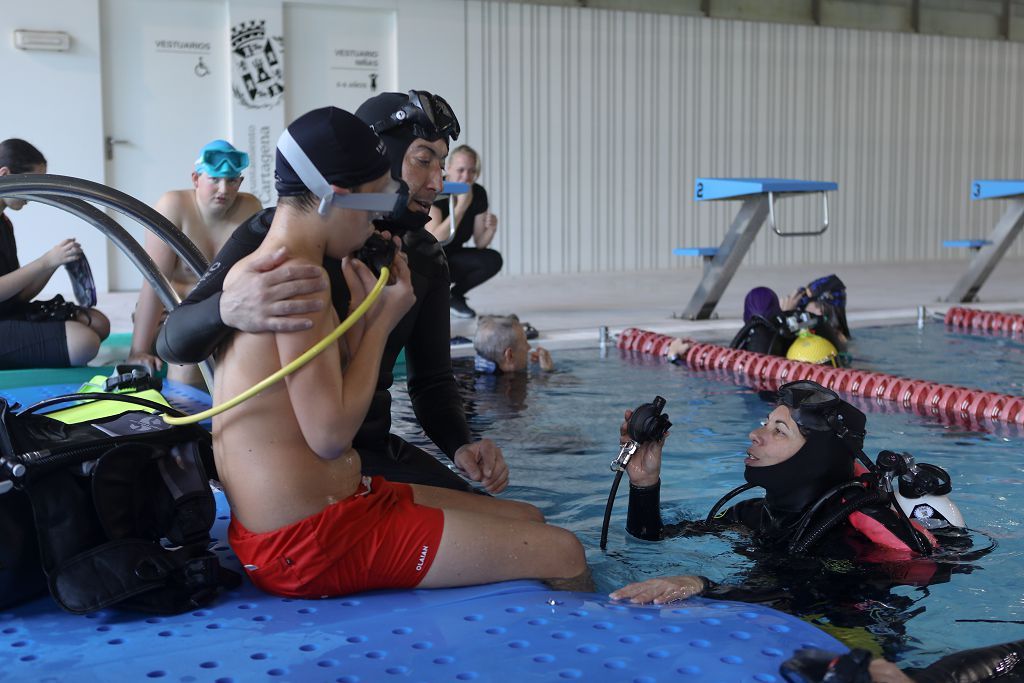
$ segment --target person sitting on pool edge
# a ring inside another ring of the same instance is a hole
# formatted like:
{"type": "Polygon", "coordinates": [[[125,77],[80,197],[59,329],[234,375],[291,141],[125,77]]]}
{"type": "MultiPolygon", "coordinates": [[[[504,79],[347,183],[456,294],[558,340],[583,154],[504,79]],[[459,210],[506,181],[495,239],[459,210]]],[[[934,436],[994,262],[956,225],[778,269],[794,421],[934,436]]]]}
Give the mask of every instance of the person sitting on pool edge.
{"type": "MultiPolygon", "coordinates": [[[[252,194],[239,191],[243,178],[242,172],[249,166],[248,154],[237,149],[225,140],[216,139],[203,146],[193,164],[190,188],[165,192],[157,201],[154,208],[195,245],[207,260],[214,258],[237,227],[246,219],[262,210],[260,200],[252,194]]],[[[132,319],[133,329],[128,363],[145,365],[153,375],[163,367],[163,361],[154,354],[155,341],[165,310],[149,282],[143,282],[132,319]]],[[[145,250],[159,270],[165,275],[180,297],[185,297],[199,279],[179,258],[170,245],[154,232],[146,231],[145,250]]],[[[176,365],[168,369],[168,379],[193,384],[201,379],[196,367],[176,365]]]]}
{"type": "MultiPolygon", "coordinates": [[[[367,99],[354,114],[377,131],[386,145],[393,177],[409,186],[409,200],[405,214],[375,221],[378,227],[402,238],[413,279],[416,302],[389,337],[373,402],[355,441],[366,475],[381,475],[390,480],[496,494],[507,488],[510,474],[500,446],[492,440],[471,434],[451,364],[448,307],[450,282],[444,251],[425,229],[429,208],[443,184],[443,163],[450,141],[460,137],[459,120],[441,96],[417,89],[407,94],[384,92],[367,99]],[[417,420],[427,437],[456,467],[449,467],[432,454],[390,431],[395,362],[404,351],[406,366],[406,389],[417,420]]],[[[341,318],[347,314],[346,285],[337,262],[326,259],[327,282],[320,278],[321,269],[284,266],[284,253],[248,262],[244,271],[235,264],[262,243],[276,210],[271,206],[237,228],[202,279],[181,305],[170,312],[157,340],[158,355],[172,363],[200,363],[233,328],[248,332],[300,331],[312,323],[302,315],[316,310],[320,300],[311,295],[329,286],[341,318]]]]}
{"type": "MultiPolygon", "coordinates": [[[[84,258],[81,246],[74,238],[63,239],[40,257],[24,265],[20,264],[13,224],[6,210],[19,211],[28,201],[9,197],[0,199],[0,369],[26,369],[48,367],[84,366],[98,354],[101,342],[110,334],[110,320],[96,308],[83,308],[64,302],[53,307],[52,302],[32,301],[49,282],[57,269],[84,258]]],[[[21,139],[12,138],[0,142],[0,176],[28,173],[47,173],[47,160],[33,144],[21,139]]]]}
{"type": "MultiPolygon", "coordinates": [[[[385,344],[391,332],[415,301],[405,254],[398,252],[393,262],[393,284],[383,288],[376,301],[344,337],[279,383],[214,419],[214,448],[217,470],[232,507],[229,543],[255,585],[272,594],[301,598],[336,596],[378,588],[451,587],[523,578],[557,581],[588,577],[582,545],[571,532],[545,524],[533,505],[427,486],[392,483],[381,477],[364,477],[353,441],[370,405],[385,344]]],[[[259,259],[284,248],[297,265],[320,267],[326,255],[340,260],[353,307],[365,300],[377,281],[368,267],[352,256],[374,232],[365,202],[399,185],[391,178],[384,143],[366,124],[344,110],[327,107],[304,114],[289,126],[279,140],[275,176],[280,201],[266,238],[247,260],[259,259]],[[361,209],[344,207],[348,195],[362,194],[361,209]]],[[[329,293],[322,291],[319,311],[311,314],[314,325],[306,331],[270,334],[235,333],[220,347],[214,394],[219,405],[301,355],[337,327],[339,321],[329,293]]],[[[401,195],[382,198],[390,208],[401,195]]]]}
{"type": "Polygon", "coordinates": [[[550,372],[556,369],[550,354],[544,347],[531,348],[525,328],[516,315],[507,316],[480,316],[473,342],[476,353],[475,363],[476,371],[491,374],[499,372],[506,373],[525,372],[531,363],[537,364],[542,372],[550,372]]]}

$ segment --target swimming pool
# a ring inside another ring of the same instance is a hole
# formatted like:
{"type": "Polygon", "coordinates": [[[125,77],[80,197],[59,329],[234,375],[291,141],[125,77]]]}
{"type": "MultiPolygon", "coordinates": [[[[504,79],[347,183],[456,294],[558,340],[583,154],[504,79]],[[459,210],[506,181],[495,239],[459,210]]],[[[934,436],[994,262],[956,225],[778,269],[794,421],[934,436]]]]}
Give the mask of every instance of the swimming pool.
{"type": "MultiPolygon", "coordinates": [[[[598,549],[601,520],[612,477],[607,464],[617,455],[618,429],[624,410],[663,395],[674,426],[665,451],[662,500],[665,520],[702,517],[719,496],[740,482],[748,432],[769,409],[756,392],[715,375],[693,371],[649,357],[625,354],[613,349],[603,358],[597,350],[557,352],[558,373],[524,378],[473,376],[464,362],[457,363],[474,432],[494,438],[503,448],[513,473],[509,495],[540,505],[550,521],[575,531],[585,545],[599,590],[610,590],[630,581],[664,574],[699,573],[721,581],[739,580],[751,562],[735,551],[733,540],[707,536],[650,544],[627,538],[623,530],[626,506],[625,484],[615,507],[607,553],[598,549]]],[[[971,527],[985,534],[974,539],[981,546],[994,538],[998,547],[946,581],[926,588],[897,587],[886,600],[873,599],[861,608],[904,625],[900,658],[915,665],[924,665],[951,651],[1024,637],[1024,594],[1016,586],[1024,543],[1015,497],[1024,481],[1021,434],[1006,430],[988,433],[948,425],[885,405],[862,404],[869,417],[866,450],[872,459],[880,449],[909,450],[921,461],[942,465],[952,473],[955,499],[971,527]]],[[[961,334],[934,322],[919,330],[916,326],[859,329],[851,348],[857,367],[1021,395],[1024,346],[1019,340],[961,334]]],[[[403,390],[396,391],[396,429],[413,434],[403,390]]],[[[876,625],[833,634],[857,646],[876,625]]]]}

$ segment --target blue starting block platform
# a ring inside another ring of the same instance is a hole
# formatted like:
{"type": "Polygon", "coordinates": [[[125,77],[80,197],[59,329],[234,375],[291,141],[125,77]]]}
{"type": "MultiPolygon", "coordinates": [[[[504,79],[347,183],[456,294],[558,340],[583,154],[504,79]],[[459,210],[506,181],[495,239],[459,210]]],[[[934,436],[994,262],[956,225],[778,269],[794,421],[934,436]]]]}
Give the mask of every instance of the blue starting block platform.
{"type": "Polygon", "coordinates": [[[965,248],[977,250],[984,246],[991,244],[992,242],[988,240],[943,240],[943,246],[949,248],[965,248]]]}
{"type": "Polygon", "coordinates": [[[701,201],[727,199],[736,199],[770,193],[798,193],[821,192],[838,190],[838,184],[834,182],[812,181],[770,178],[696,178],[694,192],[694,201],[701,201]]]}
{"type": "Polygon", "coordinates": [[[702,279],[680,317],[690,319],[706,319],[710,317],[762,225],[767,220],[774,233],[782,237],[811,236],[823,234],[829,227],[827,192],[839,190],[836,182],[770,178],[701,178],[694,180],[694,200],[699,201],[743,200],[742,206],[719,247],[675,248],[672,253],[679,255],[701,256],[704,260],[704,273],[702,279]],[[811,230],[787,231],[780,229],[775,216],[775,199],[818,192],[822,198],[823,213],[822,224],[811,230]]]}
{"type": "Polygon", "coordinates": [[[1024,180],[987,180],[979,179],[972,181],[970,188],[971,200],[998,199],[1009,200],[1009,206],[986,238],[982,240],[952,240],[944,242],[944,246],[962,246],[966,242],[968,247],[976,252],[971,261],[966,272],[960,277],[944,300],[951,303],[976,302],[978,292],[1018,235],[1024,225],[1024,180]]]}

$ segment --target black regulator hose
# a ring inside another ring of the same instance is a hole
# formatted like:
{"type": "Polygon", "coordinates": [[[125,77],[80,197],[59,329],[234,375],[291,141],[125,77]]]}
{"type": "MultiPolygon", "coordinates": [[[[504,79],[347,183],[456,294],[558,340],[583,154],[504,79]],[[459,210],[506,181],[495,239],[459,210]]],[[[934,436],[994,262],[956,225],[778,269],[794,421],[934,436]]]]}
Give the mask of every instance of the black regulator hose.
{"type": "Polygon", "coordinates": [[[866,491],[863,495],[852,498],[825,519],[802,538],[798,536],[791,542],[790,552],[794,554],[805,552],[812,546],[829,530],[848,518],[850,514],[863,507],[887,500],[876,492],[866,491]]]}
{"type": "Polygon", "coordinates": [[[600,549],[604,550],[606,547],[611,515],[616,495],[624,470],[621,469],[616,472],[610,492],[606,504],[600,538],[600,549]]]}

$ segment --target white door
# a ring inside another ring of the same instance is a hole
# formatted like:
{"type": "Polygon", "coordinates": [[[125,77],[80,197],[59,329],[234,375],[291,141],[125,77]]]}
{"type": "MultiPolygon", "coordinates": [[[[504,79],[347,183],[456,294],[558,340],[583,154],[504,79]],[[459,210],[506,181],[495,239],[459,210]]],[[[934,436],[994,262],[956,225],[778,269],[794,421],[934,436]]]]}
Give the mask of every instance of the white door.
{"type": "Polygon", "coordinates": [[[300,4],[286,4],[284,15],[286,58],[285,116],[288,122],[312,109],[332,105],[354,112],[363,101],[377,93],[397,90],[396,16],[394,12],[344,7],[335,7],[300,4]]]}
{"type": "MultiPolygon", "coordinates": [[[[228,20],[225,0],[102,0],[101,12],[104,125],[107,142],[106,183],[150,205],[166,190],[191,187],[191,171],[199,149],[213,138],[227,138],[230,95],[228,20]]],[[[108,244],[111,291],[139,289],[142,277],[113,244],[108,244]]],[[[144,229],[128,218],[120,222],[142,243],[144,229]]]]}

